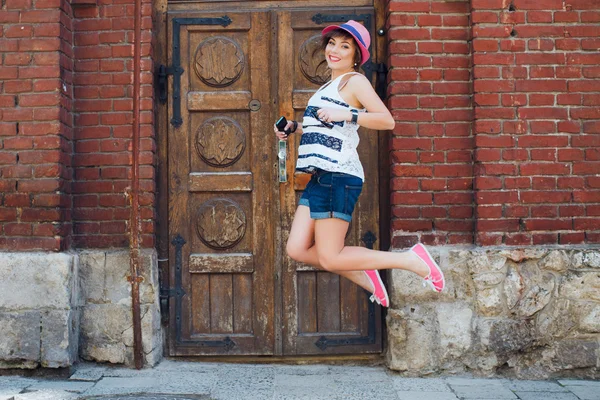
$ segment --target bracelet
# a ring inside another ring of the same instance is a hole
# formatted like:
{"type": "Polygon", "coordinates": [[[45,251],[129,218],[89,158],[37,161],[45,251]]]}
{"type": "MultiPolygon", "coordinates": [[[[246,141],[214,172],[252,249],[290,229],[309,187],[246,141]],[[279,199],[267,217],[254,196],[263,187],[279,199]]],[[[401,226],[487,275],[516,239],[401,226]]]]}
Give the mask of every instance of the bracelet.
{"type": "Polygon", "coordinates": [[[351,122],[353,123],[357,123],[358,121],[358,111],[356,110],[351,110],[352,117],[351,122]]]}
{"type": "Polygon", "coordinates": [[[296,121],[292,121],[293,123],[293,127],[290,132],[291,133],[297,132],[296,131],[298,126],[298,122],[296,121]]]}

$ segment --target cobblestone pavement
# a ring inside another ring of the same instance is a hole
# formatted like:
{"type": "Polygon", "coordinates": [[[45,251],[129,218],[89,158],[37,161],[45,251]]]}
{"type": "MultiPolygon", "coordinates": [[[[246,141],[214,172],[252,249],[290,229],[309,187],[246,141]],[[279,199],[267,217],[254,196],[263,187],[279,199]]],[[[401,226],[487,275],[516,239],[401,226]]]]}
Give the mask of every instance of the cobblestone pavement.
{"type": "Polygon", "coordinates": [[[588,380],[561,380],[533,381],[502,379],[483,379],[467,377],[423,378],[405,378],[381,366],[292,365],[211,363],[165,360],[153,369],[138,370],[105,366],[94,364],[78,364],[70,377],[59,378],[49,377],[0,376],[0,400],[133,400],[205,400],[218,399],[229,400],[294,399],[317,400],[323,399],[414,400],[469,400],[492,399],[551,400],[600,400],[600,381],[588,380]]]}

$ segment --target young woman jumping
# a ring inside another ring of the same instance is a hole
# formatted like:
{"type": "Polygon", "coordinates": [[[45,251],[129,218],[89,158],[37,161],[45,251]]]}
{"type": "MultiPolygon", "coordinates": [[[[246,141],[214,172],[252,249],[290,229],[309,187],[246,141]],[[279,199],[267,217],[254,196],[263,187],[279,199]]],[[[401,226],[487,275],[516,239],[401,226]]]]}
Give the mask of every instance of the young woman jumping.
{"type": "MultiPolygon", "coordinates": [[[[377,270],[384,269],[404,269],[419,275],[438,293],[446,287],[443,273],[424,245],[418,244],[405,252],[389,252],[373,250],[357,246],[345,246],[344,242],[354,208],[363,186],[364,173],[357,151],[359,140],[358,130],[360,126],[375,130],[392,130],[396,124],[389,111],[373,89],[368,79],[356,71],[371,57],[368,50],[371,40],[368,30],[358,22],[351,20],[343,24],[328,26],[322,32],[322,45],[327,63],[331,71],[331,80],[320,88],[309,100],[301,125],[294,121],[289,121],[284,131],[296,132],[302,135],[298,152],[296,170],[313,174],[298,204],[286,248],[288,255],[293,259],[345,277],[372,293],[371,300],[389,308],[389,297],[377,270]]],[[[279,139],[286,140],[288,136],[275,126],[274,131],[279,139]]]]}

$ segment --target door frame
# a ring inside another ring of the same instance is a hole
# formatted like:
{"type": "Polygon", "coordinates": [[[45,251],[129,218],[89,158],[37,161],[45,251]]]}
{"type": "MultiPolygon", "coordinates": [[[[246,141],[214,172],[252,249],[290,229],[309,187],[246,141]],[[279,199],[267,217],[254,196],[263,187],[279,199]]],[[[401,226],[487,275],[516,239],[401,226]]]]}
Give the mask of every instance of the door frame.
{"type": "MultiPolygon", "coordinates": [[[[161,104],[158,100],[157,84],[158,66],[168,64],[167,15],[169,9],[168,0],[158,0],[153,3],[153,52],[155,84],[154,106],[156,150],[157,154],[156,175],[156,243],[160,289],[161,322],[169,336],[170,332],[169,326],[168,293],[173,284],[170,280],[170,272],[169,257],[171,244],[169,240],[169,193],[168,158],[168,133],[169,129],[168,104],[161,104]]],[[[390,205],[390,141],[391,134],[387,132],[378,134],[379,162],[379,248],[386,251],[390,246],[390,205]]],[[[248,9],[299,8],[296,0],[274,2],[234,1],[227,0],[217,1],[198,0],[194,2],[173,3],[169,6],[176,10],[190,9],[196,12],[223,10],[242,7],[248,9]]],[[[373,6],[375,11],[375,21],[380,23],[374,27],[376,34],[372,41],[372,46],[376,47],[377,62],[388,64],[387,45],[387,35],[385,13],[385,0],[347,0],[339,3],[345,7],[360,6],[373,6]],[[384,34],[378,34],[381,29],[384,34]]],[[[357,354],[353,356],[335,356],[331,355],[309,356],[270,356],[269,359],[325,359],[356,358],[365,359],[380,358],[382,355],[357,354]]],[[[302,8],[316,10],[330,8],[332,4],[330,0],[311,0],[302,2],[302,8]]],[[[281,306],[278,301],[274,306],[276,327],[280,321],[281,306]]],[[[381,326],[384,352],[386,347],[386,324],[382,322],[381,326]]],[[[249,360],[254,356],[219,356],[230,358],[249,360]]],[[[276,332],[275,343],[276,352],[282,341],[276,332]]],[[[275,263],[282,261],[280,251],[275,251],[275,263]]],[[[169,350],[169,337],[164,343],[167,354],[169,350]]],[[[280,295],[282,288],[276,287],[275,296],[280,295]]],[[[382,321],[385,321],[385,311],[382,307],[382,321]]],[[[278,196],[274,196],[278,203],[273,209],[279,209],[278,196]]],[[[213,355],[199,358],[214,358],[213,355]]],[[[274,58],[274,68],[278,64],[274,58]]],[[[386,277],[382,274],[384,281],[386,277]]]]}

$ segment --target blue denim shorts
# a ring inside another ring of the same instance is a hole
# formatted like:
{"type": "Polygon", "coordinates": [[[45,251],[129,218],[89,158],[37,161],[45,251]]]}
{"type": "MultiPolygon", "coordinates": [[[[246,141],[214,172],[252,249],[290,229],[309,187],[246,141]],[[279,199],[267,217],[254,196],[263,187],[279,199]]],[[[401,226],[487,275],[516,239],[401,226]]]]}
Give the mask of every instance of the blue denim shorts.
{"type": "Polygon", "coordinates": [[[350,223],[353,211],[359,196],[362,190],[363,182],[361,178],[349,174],[334,172],[329,172],[318,169],[313,174],[300,199],[299,204],[310,207],[310,215],[312,219],[339,218],[350,223]]]}

